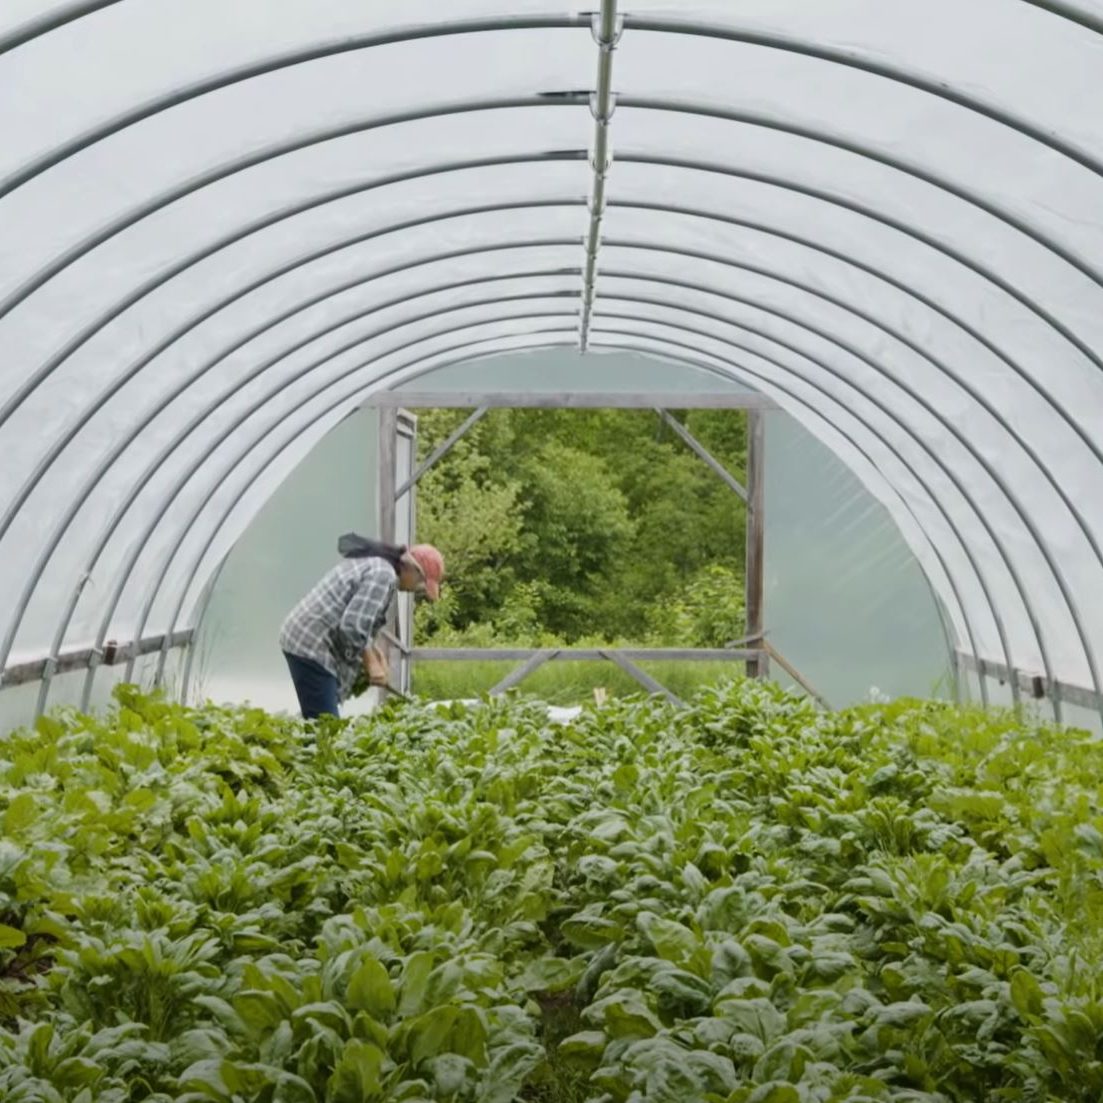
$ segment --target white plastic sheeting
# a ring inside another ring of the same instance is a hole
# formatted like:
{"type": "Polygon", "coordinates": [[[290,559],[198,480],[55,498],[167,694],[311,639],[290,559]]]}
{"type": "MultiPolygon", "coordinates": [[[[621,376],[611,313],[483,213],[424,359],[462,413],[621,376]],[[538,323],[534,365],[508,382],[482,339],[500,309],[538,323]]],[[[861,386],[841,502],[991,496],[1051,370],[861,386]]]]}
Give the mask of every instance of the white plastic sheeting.
{"type": "MultiPolygon", "coordinates": [[[[577,342],[594,169],[590,162],[597,50],[589,10],[538,2],[377,3],[281,0],[121,0],[63,4],[10,0],[0,11],[0,481],[0,667],[189,627],[211,573],[262,502],[322,435],[377,387],[473,356],[577,342]]],[[[836,452],[889,510],[938,593],[960,652],[1057,683],[1100,691],[1103,637],[1103,4],[1032,0],[861,0],[641,3],[624,8],[612,75],[614,102],[589,349],[627,348],[707,367],[767,393],[836,452]]]]}

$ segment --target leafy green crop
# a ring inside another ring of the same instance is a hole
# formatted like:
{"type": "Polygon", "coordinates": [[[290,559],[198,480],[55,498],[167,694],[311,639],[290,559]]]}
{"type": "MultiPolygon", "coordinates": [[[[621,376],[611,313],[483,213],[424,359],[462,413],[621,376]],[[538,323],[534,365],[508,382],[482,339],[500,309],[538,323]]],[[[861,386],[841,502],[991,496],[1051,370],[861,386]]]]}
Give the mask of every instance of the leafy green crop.
{"type": "Polygon", "coordinates": [[[185,710],[122,688],[115,711],[99,719],[64,711],[6,739],[0,761],[0,1099],[8,1103],[384,1103],[747,1103],[1100,1101],[1103,1080],[1103,746],[1082,733],[1022,727],[1013,718],[912,701],[824,714],[771,686],[743,683],[708,691],[682,712],[654,702],[617,702],[557,727],[534,702],[488,702],[475,709],[401,706],[362,722],[305,725],[252,710],[185,710]]]}

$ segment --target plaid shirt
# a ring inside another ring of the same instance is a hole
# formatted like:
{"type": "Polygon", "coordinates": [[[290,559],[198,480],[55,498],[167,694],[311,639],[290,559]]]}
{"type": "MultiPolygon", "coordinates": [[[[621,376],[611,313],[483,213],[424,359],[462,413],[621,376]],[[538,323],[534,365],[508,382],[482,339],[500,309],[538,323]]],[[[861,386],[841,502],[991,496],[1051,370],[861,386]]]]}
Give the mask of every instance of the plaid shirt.
{"type": "Polygon", "coordinates": [[[287,653],[316,662],[337,677],[340,699],[346,697],[362,668],[363,651],[370,646],[383,625],[397,586],[396,572],[387,561],[375,557],[344,560],[328,572],[293,609],[283,624],[278,645],[287,653]]]}

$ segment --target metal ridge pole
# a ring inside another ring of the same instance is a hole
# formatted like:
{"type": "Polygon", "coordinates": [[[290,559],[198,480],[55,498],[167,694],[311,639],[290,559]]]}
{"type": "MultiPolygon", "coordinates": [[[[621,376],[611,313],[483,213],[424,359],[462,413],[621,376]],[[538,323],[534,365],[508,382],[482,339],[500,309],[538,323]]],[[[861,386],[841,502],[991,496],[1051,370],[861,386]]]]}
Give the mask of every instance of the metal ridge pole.
{"type": "Polygon", "coordinates": [[[589,204],[589,220],[586,238],[579,335],[579,349],[586,352],[596,285],[597,259],[601,241],[601,230],[605,207],[606,178],[612,161],[609,139],[609,129],[615,106],[615,97],[612,91],[613,54],[619,41],[623,24],[622,19],[617,13],[617,0],[602,0],[600,12],[593,15],[592,32],[599,49],[596,88],[590,99],[590,108],[594,121],[594,136],[590,157],[592,183],[589,204]]]}

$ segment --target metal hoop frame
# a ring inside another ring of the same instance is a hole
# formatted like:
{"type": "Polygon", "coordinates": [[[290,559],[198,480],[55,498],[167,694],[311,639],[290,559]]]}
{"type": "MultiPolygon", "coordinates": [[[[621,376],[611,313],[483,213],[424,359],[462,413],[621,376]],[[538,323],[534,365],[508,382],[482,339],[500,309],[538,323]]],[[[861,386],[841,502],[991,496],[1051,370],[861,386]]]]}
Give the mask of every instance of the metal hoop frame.
{"type": "MultiPolygon", "coordinates": [[[[0,183],[0,197],[30,182],[34,177],[112,135],[190,100],[280,69],[352,51],[429,38],[520,29],[589,27],[587,16],[538,16],[517,18],[476,20],[437,26],[399,29],[353,38],[265,59],[231,72],[219,74],[144,104],[61,146],[0,183]]],[[[830,47],[771,34],[744,31],[735,27],[626,15],[623,26],[636,32],[701,36],[779,51],[858,70],[911,88],[977,114],[1067,158],[1098,175],[1103,175],[1103,163],[1078,147],[1018,116],[961,90],[934,81],[900,66],[830,47]]],[[[293,140],[207,172],[132,211],[50,262],[0,305],[0,318],[70,265],[117,234],[124,232],[156,211],[212,183],[279,156],[348,134],[428,118],[491,110],[555,106],[579,106],[587,102],[587,93],[557,93],[505,99],[476,101],[402,113],[299,137],[293,140]]],[[[99,331],[144,297],[187,269],[232,244],[295,215],[349,195],[425,176],[503,165],[583,160],[586,151],[569,150],[436,164],[412,173],[398,174],[322,196],[260,220],[155,277],[84,330],[27,381],[0,413],[0,425],[61,364],[99,331]]],[[[1103,288],[1103,277],[1092,265],[1024,220],[1000,209],[985,198],[938,177],[920,166],[914,166],[848,139],[833,137],[796,124],[748,113],[642,97],[621,97],[620,105],[645,110],[674,111],[752,126],[763,126],[841,149],[916,178],[976,208],[1021,233],[1103,288]]],[[[940,243],[916,227],[884,215],[867,204],[851,201],[821,189],[811,188],[785,178],[747,172],[717,163],[628,153],[618,158],[625,163],[662,166],[709,173],[768,184],[843,208],[895,230],[932,249],[1005,293],[1073,346],[1096,367],[1103,371],[1103,361],[1086,342],[1050,311],[1001,276],[954,247],[940,243]]],[[[881,374],[942,423],[977,460],[1024,523],[1030,537],[1052,573],[1079,636],[1097,696],[1103,699],[1098,664],[1069,584],[1032,519],[1000,473],[938,412],[905,382],[884,371],[860,351],[791,316],[704,286],[683,281],[680,287],[746,304],[830,342],[881,374]]],[[[776,273],[717,256],[670,249],[651,243],[606,240],[607,246],[675,252],[704,261],[719,263],[779,282],[827,301],[897,339],[954,381],[1004,427],[1054,489],[1087,540],[1097,560],[1103,564],[1099,543],[1079,508],[1032,447],[1008,423],[984,396],[959,373],[875,318],[812,287],[788,280],[776,273]]],[[[211,308],[166,339],[134,365],[131,374],[124,373],[63,435],[64,443],[51,449],[13,501],[0,523],[0,539],[7,530],[18,511],[76,433],[130,379],[186,334],[247,293],[320,257],[348,247],[351,243],[403,229],[397,224],[330,247],[282,268],[211,308]]],[[[1035,390],[1102,463],[1103,451],[1073,416],[1029,373],[965,321],[889,275],[809,241],[774,230],[763,230],[789,239],[875,275],[962,328],[1035,390]]],[[[992,526],[956,476],[929,448],[886,408],[840,374],[796,348],[765,334],[755,334],[817,364],[817,368],[863,394],[921,447],[950,477],[978,517],[1004,562],[1018,590],[1035,635],[1051,688],[1057,686],[1036,614],[1022,580],[992,526]]],[[[0,37],[0,54],[112,5],[117,0],[98,0],[73,5],[0,37]]],[[[1103,34],[1103,22],[1060,0],[1020,0],[1026,4],[1103,34]]],[[[2,669],[23,613],[56,546],[56,540],[39,557],[37,574],[28,581],[22,602],[3,646],[2,669]]],[[[666,325],[762,357],[761,353],[688,326],[629,315],[614,315],[598,307],[596,314],[632,322],[666,325]]],[[[433,216],[444,219],[502,209],[570,205],[586,200],[541,199],[532,203],[493,205],[433,216]]],[[[761,229],[752,223],[691,210],[644,203],[618,203],[610,199],[609,206],[673,211],[761,229]]],[[[638,297],[611,295],[610,300],[661,306],[733,326],[722,316],[638,297]]],[[[157,413],[152,414],[99,466],[90,485],[94,486],[157,413]]],[[[951,528],[964,551],[984,591],[1001,637],[1005,635],[999,615],[971,553],[952,523],[951,528]]],[[[534,278],[577,273],[577,268],[550,272],[514,274],[506,273],[485,281],[534,278]]],[[[93,559],[93,566],[123,515],[148,479],[133,491],[125,507],[118,512],[93,559]]],[[[660,279],[643,273],[603,271],[611,277],[679,285],[676,281],[660,279]]],[[[80,592],[79,586],[55,637],[54,654],[60,645],[80,592]]],[[[269,322],[242,340],[222,358],[292,315],[269,322]]],[[[295,314],[341,293],[337,289],[296,308],[295,314]]],[[[827,395],[816,383],[777,363],[777,367],[827,395]]],[[[164,575],[162,571],[145,610],[148,615],[164,575]]],[[[74,510],[57,530],[60,538],[78,510],[74,510]]],[[[694,356],[713,356],[694,346],[683,346],[694,356]]],[[[1008,669],[1016,670],[1003,639],[1008,669]]],[[[742,365],[730,364],[749,377],[755,374],[742,365]]],[[[927,491],[945,518],[950,519],[931,491],[927,491]]],[[[431,264],[447,258],[443,255],[415,263],[431,264]]],[[[954,580],[932,543],[952,587],[954,580]]],[[[873,435],[884,441],[875,428],[859,419],[873,435]]],[[[165,408],[181,391],[164,400],[157,412],[165,408]]],[[[516,295],[514,299],[543,298],[547,295],[516,295]]],[[[392,328],[398,328],[426,318],[408,319],[392,328]]],[[[1060,700],[1055,693],[1054,706],[1059,718],[1060,700]]],[[[644,339],[641,335],[629,332],[620,336],[644,339]]],[[[1012,686],[1017,700],[1018,682],[1013,677],[1012,686]]],[[[159,462],[147,472],[150,479],[159,466],[159,462]]],[[[392,355],[408,347],[402,346],[383,355],[392,355]]],[[[405,225],[424,224],[435,219],[426,219],[405,225]]],[[[473,280],[462,283],[466,287],[483,281],[473,280]]],[[[964,607],[953,588],[964,618],[964,607]]],[[[179,600],[185,600],[190,580],[179,600]]],[[[600,332],[616,335],[617,331],[605,329],[600,332]]],[[[471,325],[491,324],[486,319],[471,325]]],[[[417,295],[434,294],[433,288],[417,295]]],[[[373,308],[382,311],[388,303],[373,308]]],[[[364,339],[374,340],[382,332],[364,339]]],[[[769,386],[780,386],[770,378],[769,386]]],[[[534,242],[519,247],[536,247],[534,242]]],[[[753,333],[747,327],[732,326],[753,333]]],[[[159,517],[148,534],[156,529],[159,517]]]]}

